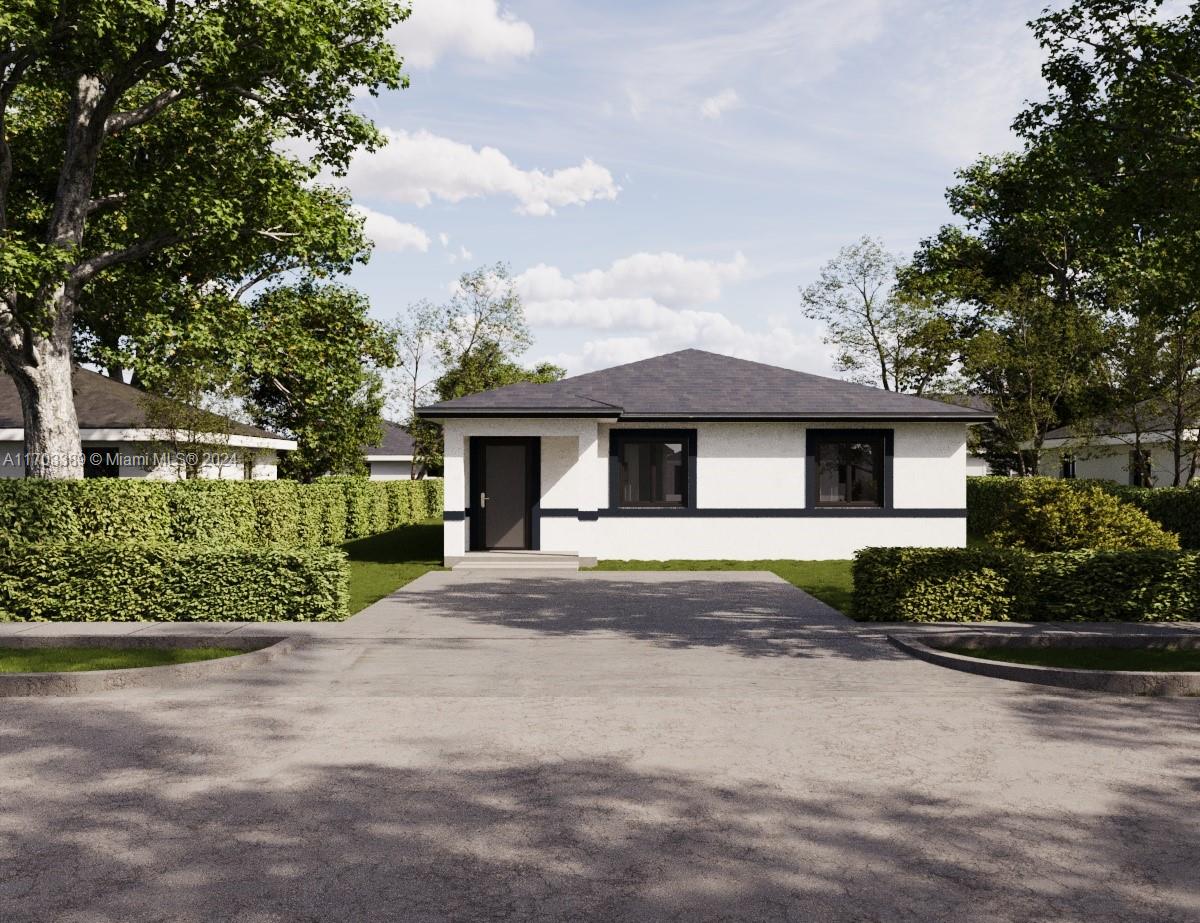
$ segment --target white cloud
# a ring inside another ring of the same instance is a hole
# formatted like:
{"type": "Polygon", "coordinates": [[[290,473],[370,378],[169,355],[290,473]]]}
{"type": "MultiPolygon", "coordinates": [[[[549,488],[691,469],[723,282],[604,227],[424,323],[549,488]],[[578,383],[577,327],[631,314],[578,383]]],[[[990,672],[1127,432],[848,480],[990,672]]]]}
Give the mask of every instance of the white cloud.
{"type": "Polygon", "coordinates": [[[477,148],[423,131],[414,132],[383,129],[389,143],[378,151],[356,155],[346,179],[355,196],[425,206],[437,199],[454,203],[473,197],[500,195],[516,198],[518,213],[539,216],[552,215],[558,207],[615,199],[620,190],[608,169],[587,158],[577,166],[561,168],[548,173],[538,169],[522,170],[497,148],[477,148]]]}
{"type": "Polygon", "coordinates": [[[439,241],[444,249],[449,246],[449,235],[445,232],[439,232],[438,237],[439,241]]]}
{"type": "Polygon", "coordinates": [[[712,120],[719,119],[723,113],[739,106],[741,102],[736,91],[731,88],[727,88],[719,93],[705,99],[700,106],[700,113],[704,118],[712,120]]]}
{"type": "Polygon", "coordinates": [[[392,30],[392,41],[410,69],[430,69],[443,55],[454,54],[491,63],[505,60],[525,58],[532,54],[535,46],[535,36],[532,27],[498,6],[496,0],[415,0],[411,16],[392,30]]]}
{"type": "Polygon", "coordinates": [[[726,261],[695,260],[672,253],[639,253],[616,261],[609,267],[566,276],[556,267],[539,264],[518,275],[514,281],[534,330],[573,328],[612,334],[584,341],[579,349],[544,357],[579,373],[688,347],[701,348],[754,360],[819,371],[827,371],[829,364],[818,332],[796,333],[781,318],[768,319],[764,330],[749,330],[722,312],[702,307],[721,299],[726,285],[746,279],[749,266],[741,252],[726,261]]]}
{"type": "Polygon", "coordinates": [[[698,98],[697,88],[711,85],[717,80],[744,80],[790,100],[795,87],[816,82],[836,72],[846,55],[875,41],[884,31],[888,0],[796,0],[781,4],[772,0],[745,0],[708,6],[700,28],[680,30],[673,21],[659,28],[660,40],[651,45],[626,43],[627,50],[617,56],[618,83],[630,99],[635,114],[648,112],[652,107],[671,108],[679,99],[698,98]]]}
{"type": "Polygon", "coordinates": [[[541,310],[538,305],[551,305],[580,318],[591,317],[599,326],[612,326],[615,321],[603,321],[606,314],[616,312],[628,325],[639,326],[628,320],[631,311],[640,303],[652,311],[661,306],[697,305],[720,298],[722,284],[743,278],[747,268],[746,256],[738,252],[727,262],[688,259],[678,254],[667,252],[653,254],[643,252],[616,260],[608,269],[587,271],[567,277],[556,267],[539,264],[517,276],[516,284],[528,310],[541,310]]]}
{"type": "Polygon", "coordinates": [[[420,228],[412,224],[401,222],[390,216],[356,204],[351,209],[364,218],[364,235],[376,244],[376,249],[383,252],[401,252],[412,249],[427,253],[430,245],[429,235],[420,228]]]}

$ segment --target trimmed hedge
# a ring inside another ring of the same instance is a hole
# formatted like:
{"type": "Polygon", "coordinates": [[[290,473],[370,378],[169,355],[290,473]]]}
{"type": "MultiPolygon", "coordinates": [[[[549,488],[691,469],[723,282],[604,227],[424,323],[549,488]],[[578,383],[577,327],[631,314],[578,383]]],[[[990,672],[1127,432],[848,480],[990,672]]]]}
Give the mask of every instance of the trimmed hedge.
{"type": "Polygon", "coordinates": [[[0,621],[22,620],[55,621],[216,621],[339,620],[347,618],[349,567],[343,552],[334,548],[306,549],[227,547],[101,541],[16,544],[0,557],[0,621]]]}
{"type": "Polygon", "coordinates": [[[63,542],[101,539],[149,544],[168,542],[313,548],[329,546],[441,515],[443,483],[439,480],[370,481],[366,478],[330,477],[306,485],[291,481],[152,481],[133,479],[92,479],[73,481],[48,481],[32,479],[0,479],[0,547],[22,542],[63,542]]]}
{"type": "Polygon", "coordinates": [[[959,549],[872,548],[857,552],[853,566],[854,588],[852,615],[864,621],[965,622],[987,620],[1046,621],[1120,621],[1147,622],[1200,620],[1200,553],[1170,551],[1079,551],[1042,554],[1010,549],[975,548],[959,549]]]}
{"type": "MultiPolygon", "coordinates": [[[[1148,505],[1165,508],[1168,504],[1146,497],[1160,491],[1144,489],[1135,495],[1110,483],[1073,479],[984,477],[967,479],[968,532],[1001,547],[1016,547],[1034,551],[1178,549],[1181,541],[1176,533],[1164,530],[1162,520],[1150,514],[1148,505]]],[[[1186,523],[1183,517],[1171,517],[1181,525],[1188,525],[1188,532],[1200,531],[1194,523],[1186,523]]]]}
{"type": "Polygon", "coordinates": [[[1182,547],[1189,549],[1200,549],[1200,486],[1143,488],[1116,484],[1111,482],[1098,481],[1093,483],[1122,500],[1140,509],[1165,529],[1178,535],[1182,547]]]}

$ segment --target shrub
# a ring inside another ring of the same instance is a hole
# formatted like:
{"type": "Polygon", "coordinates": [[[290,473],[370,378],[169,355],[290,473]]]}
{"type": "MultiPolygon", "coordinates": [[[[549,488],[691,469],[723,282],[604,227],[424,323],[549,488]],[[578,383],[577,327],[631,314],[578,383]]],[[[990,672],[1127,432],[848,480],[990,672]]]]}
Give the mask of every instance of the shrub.
{"type": "Polygon", "coordinates": [[[348,563],[339,549],[292,550],[280,548],[218,547],[205,545],[143,544],[138,542],[80,541],[14,545],[0,560],[0,620],[131,621],[169,620],[183,621],[339,620],[348,616],[348,563]]]}
{"type": "Polygon", "coordinates": [[[55,541],[88,536],[96,538],[150,542],[170,540],[172,534],[172,513],[161,484],[137,479],[94,479],[71,481],[49,481],[33,479],[0,479],[0,545],[20,541],[55,541]]]}
{"type": "Polygon", "coordinates": [[[1041,553],[1014,550],[965,549],[870,548],[860,551],[855,557],[852,613],[858,619],[874,621],[970,621],[1012,619],[1026,621],[1172,621],[1200,619],[1200,553],[1148,550],[1041,553]]]}
{"type": "Polygon", "coordinates": [[[164,484],[172,521],[171,538],[177,542],[210,543],[216,545],[257,543],[257,514],[248,481],[187,480],[164,484]]]}
{"type": "Polygon", "coordinates": [[[1098,481],[1093,483],[1127,503],[1137,507],[1165,529],[1178,535],[1182,547],[1190,549],[1200,549],[1200,486],[1143,488],[1098,481]]]}
{"type": "Polygon", "coordinates": [[[168,482],[132,479],[91,479],[78,481],[0,480],[0,547],[24,541],[58,541],[102,539],[156,543],[168,541],[313,547],[341,544],[347,538],[373,534],[440,515],[442,507],[442,481],[370,481],[364,478],[338,477],[303,485],[293,481],[194,481],[168,482]]]}
{"type": "Polygon", "coordinates": [[[866,621],[964,621],[1005,620],[1009,617],[1015,594],[1009,582],[1015,571],[1012,561],[1016,553],[987,548],[971,549],[869,548],[856,553],[852,570],[854,585],[852,613],[855,618],[866,621]]]}
{"type": "Polygon", "coordinates": [[[291,480],[249,481],[250,493],[255,509],[256,531],[256,542],[294,547],[303,547],[302,534],[302,520],[300,504],[300,483],[291,480]]]}
{"type": "Polygon", "coordinates": [[[1178,537],[1167,532],[1142,510],[1118,497],[1112,490],[1093,482],[1040,478],[970,478],[968,482],[968,530],[996,545],[1039,551],[1163,549],[1179,549],[1178,537]]]}

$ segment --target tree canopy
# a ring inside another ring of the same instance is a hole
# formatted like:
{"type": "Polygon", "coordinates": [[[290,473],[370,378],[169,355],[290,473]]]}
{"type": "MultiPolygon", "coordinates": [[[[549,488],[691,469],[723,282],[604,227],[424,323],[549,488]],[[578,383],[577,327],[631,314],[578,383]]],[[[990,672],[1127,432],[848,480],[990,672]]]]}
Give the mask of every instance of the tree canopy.
{"type": "Polygon", "coordinates": [[[359,222],[349,215],[346,194],[312,182],[320,170],[343,171],[353,151],[381,144],[379,132],[352,104],[358,92],[400,87],[406,82],[386,31],[407,15],[407,6],[393,0],[205,0],[194,4],[167,0],[14,0],[0,9],[0,359],[22,393],[33,474],[78,477],[78,465],[43,465],[41,459],[78,453],[78,430],[70,400],[70,361],[77,342],[84,356],[109,365],[135,356],[151,374],[184,347],[201,351],[228,332],[228,308],[253,285],[290,269],[319,276],[343,270],[365,255],[359,222]],[[286,152],[302,145],[303,160],[286,152]]]}

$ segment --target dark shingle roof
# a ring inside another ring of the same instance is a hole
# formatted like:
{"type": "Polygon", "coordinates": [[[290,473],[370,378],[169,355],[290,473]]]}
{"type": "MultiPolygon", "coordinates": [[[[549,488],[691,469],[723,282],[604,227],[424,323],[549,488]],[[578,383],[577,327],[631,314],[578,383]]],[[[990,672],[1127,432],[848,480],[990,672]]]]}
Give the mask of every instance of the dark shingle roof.
{"type": "Polygon", "coordinates": [[[413,439],[406,429],[400,425],[387,420],[381,420],[383,434],[382,439],[375,445],[362,447],[362,451],[364,455],[412,456],[414,449],[413,439]]]}
{"type": "Polygon", "coordinates": [[[991,419],[991,413],[694,349],[689,349],[545,384],[520,383],[440,403],[419,410],[419,415],[434,418],[519,415],[683,419],[911,419],[979,421],[991,419]]]}
{"type": "MultiPolygon", "coordinates": [[[[133,429],[146,428],[146,393],[127,384],[92,371],[78,367],[73,370],[72,384],[78,424],[81,429],[133,429]]],[[[23,415],[16,386],[8,374],[0,374],[0,428],[23,428],[23,415]]],[[[234,434],[262,438],[283,439],[278,434],[244,423],[233,421],[228,431],[234,434]]]]}

